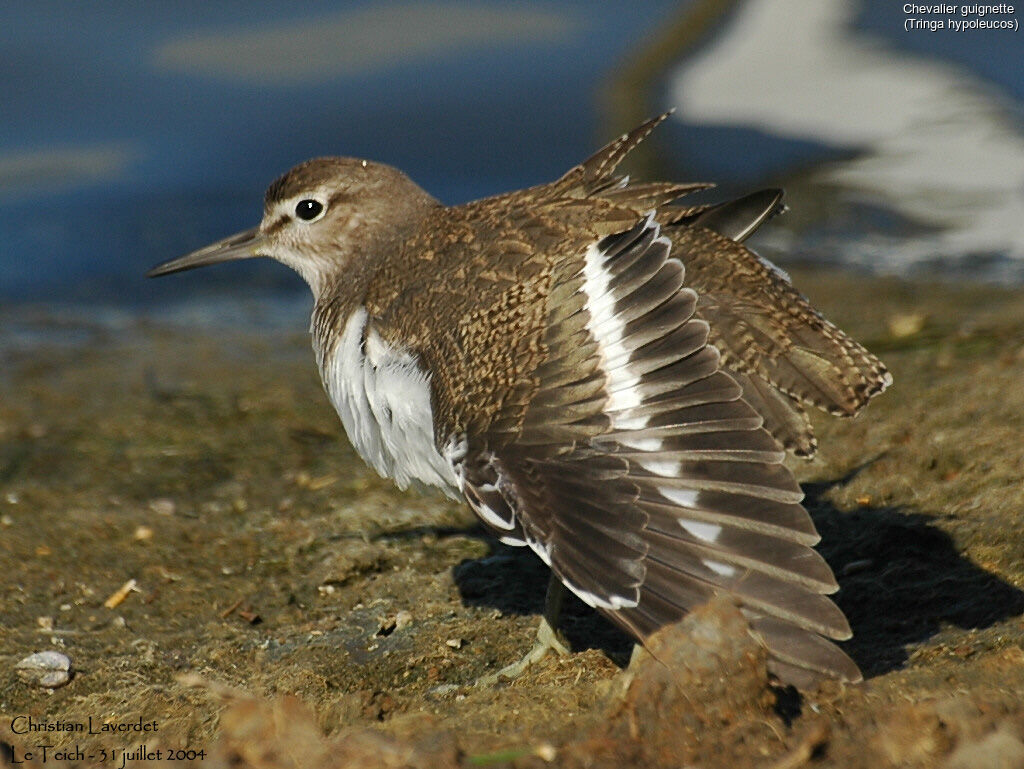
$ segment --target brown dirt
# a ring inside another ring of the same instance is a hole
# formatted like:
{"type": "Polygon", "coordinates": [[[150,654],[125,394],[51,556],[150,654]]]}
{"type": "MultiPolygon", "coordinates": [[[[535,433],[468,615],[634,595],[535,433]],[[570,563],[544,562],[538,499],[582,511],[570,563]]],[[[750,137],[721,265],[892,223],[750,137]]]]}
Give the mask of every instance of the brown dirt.
{"type": "MultiPolygon", "coordinates": [[[[0,334],[0,649],[0,741],[11,744],[0,765],[35,757],[23,766],[52,765],[59,749],[82,751],[72,764],[122,767],[166,762],[168,749],[206,750],[195,766],[503,766],[1024,767],[1024,297],[1021,292],[980,286],[932,285],[803,272],[795,280],[829,315],[887,360],[897,383],[855,421],[820,419],[822,454],[813,463],[794,462],[842,589],[837,598],[857,634],[846,647],[865,671],[866,684],[802,692],[774,689],[742,621],[727,604],[704,609],[665,634],[660,652],[624,671],[630,643],[582,605],[570,606],[565,628],[578,653],[544,662],[510,685],[474,689],[472,681],[521,655],[531,644],[547,578],[539,561],[484,538],[467,509],[430,496],[398,492],[368,471],[351,452],[316,378],[307,339],[299,334],[196,334],[146,322],[118,331],[19,307],[18,326],[46,332],[16,345],[0,334]],[[75,677],[53,692],[21,681],[14,667],[27,654],[48,649],[69,655],[75,677]],[[37,723],[92,725],[95,733],[25,731],[28,715],[37,723]],[[102,725],[156,723],[157,731],[102,731],[102,725]],[[132,578],[137,588],[111,609],[103,603],[132,578]]],[[[10,330],[14,309],[0,319],[10,330]]]]}

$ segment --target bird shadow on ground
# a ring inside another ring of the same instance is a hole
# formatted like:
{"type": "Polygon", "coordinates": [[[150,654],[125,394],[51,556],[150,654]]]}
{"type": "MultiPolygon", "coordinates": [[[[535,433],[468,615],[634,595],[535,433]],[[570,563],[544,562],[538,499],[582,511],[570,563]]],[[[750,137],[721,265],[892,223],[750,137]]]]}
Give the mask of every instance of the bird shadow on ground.
{"type": "MultiPolygon", "coordinates": [[[[1024,612],[1024,592],[974,564],[961,554],[950,536],[930,523],[933,515],[890,507],[863,506],[847,512],[834,507],[825,497],[828,490],[849,478],[803,485],[806,506],[823,538],[818,548],[836,574],[841,590],[833,597],[849,619],[855,637],[842,645],[869,679],[899,668],[908,660],[908,647],[926,641],[948,624],[964,629],[981,629],[1024,612]]],[[[506,615],[542,615],[549,570],[528,548],[507,547],[488,537],[492,550],[486,558],[462,561],[452,571],[464,605],[495,609],[506,615]]],[[[597,612],[569,594],[564,605],[559,626],[575,651],[598,647],[621,667],[628,663],[633,640],[597,612]]]]}
{"type": "Polygon", "coordinates": [[[847,511],[837,509],[823,497],[833,486],[846,482],[846,478],[831,482],[804,484],[805,503],[823,539],[818,548],[836,574],[841,588],[834,598],[849,620],[855,636],[843,646],[859,665],[867,679],[900,668],[908,659],[907,647],[926,641],[948,624],[963,629],[983,629],[1005,619],[1024,614],[1024,592],[974,564],[960,552],[951,537],[931,523],[935,516],[891,507],[864,506],[847,511]]]}
{"type": "MultiPolygon", "coordinates": [[[[453,568],[453,575],[465,606],[492,608],[508,616],[536,615],[539,621],[543,611],[550,570],[529,548],[505,546],[496,540],[490,540],[492,551],[486,558],[464,561],[453,568]]],[[[572,594],[567,592],[557,626],[575,652],[596,648],[601,649],[618,665],[624,667],[628,662],[634,644],[630,637],[572,594]]]]}

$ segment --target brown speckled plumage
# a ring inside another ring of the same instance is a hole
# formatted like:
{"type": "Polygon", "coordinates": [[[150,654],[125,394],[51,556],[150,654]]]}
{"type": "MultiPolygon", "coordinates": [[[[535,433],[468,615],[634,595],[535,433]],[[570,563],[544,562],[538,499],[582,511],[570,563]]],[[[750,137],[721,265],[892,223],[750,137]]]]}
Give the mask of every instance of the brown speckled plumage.
{"type": "MultiPolygon", "coordinates": [[[[709,228],[720,223],[699,221],[713,207],[667,205],[687,193],[706,188],[706,184],[658,182],[622,185],[623,177],[612,176],[617,162],[658,124],[657,119],[612,144],[553,183],[450,208],[437,206],[409,238],[386,245],[394,250],[379,264],[365,294],[368,307],[384,328],[393,327],[406,344],[421,351],[437,345],[435,370],[450,372],[447,388],[438,387],[443,414],[456,402],[495,405],[511,387],[525,386],[519,366],[530,369],[537,340],[517,339],[506,356],[497,351],[522,329],[534,336],[541,311],[534,303],[545,301],[554,255],[563,260],[600,238],[632,226],[649,211],[657,209],[679,259],[684,253],[688,285],[699,293],[697,316],[709,322],[710,340],[722,354],[722,365],[742,383],[748,400],[756,404],[778,440],[799,455],[812,456],[817,446],[804,404],[841,416],[854,416],[883,388],[888,373],[878,360],[824,318],[779,273],[738,242],[709,228]],[[442,324],[476,350],[491,349],[490,366],[478,357],[471,370],[461,370],[465,345],[454,339],[436,340],[432,329],[442,324]],[[475,377],[490,368],[506,381],[493,383],[487,399],[475,377]],[[474,382],[464,398],[458,391],[461,382],[474,382]]],[[[389,172],[388,184],[401,188],[413,184],[393,169],[361,161],[329,158],[306,162],[277,181],[267,192],[267,201],[286,198],[296,190],[320,184],[347,168],[358,174],[382,168],[389,172]]],[[[763,195],[768,205],[740,215],[759,224],[779,208],[780,193],[763,195]]],[[[452,423],[487,420],[489,408],[452,423]]],[[[325,318],[336,314],[318,307],[319,324],[332,325],[325,318]]],[[[340,283],[351,284],[354,278],[347,270],[336,275],[340,283]]],[[[347,291],[343,299],[355,303],[357,295],[347,291]]]]}
{"type": "Polygon", "coordinates": [[[851,417],[890,381],[883,364],[815,311],[782,274],[742,244],[754,230],[779,210],[781,193],[770,190],[718,205],[677,206],[676,198],[707,185],[660,182],[633,184],[614,173],[621,160],[664,116],[621,137],[552,183],[452,207],[443,207],[397,170],[361,160],[330,158],[303,163],[269,187],[262,227],[155,269],[154,275],[243,256],[270,255],[300,271],[314,289],[313,337],[325,383],[357,448],[380,470],[456,490],[506,542],[531,545],[568,587],[640,639],[715,594],[732,594],[767,647],[780,677],[801,684],[818,673],[856,681],[857,667],[828,640],[849,637],[847,621],[826,595],[838,588],[826,563],[809,547],[818,540],[780,446],[808,456],[816,447],[804,405],[851,417]],[[403,431],[416,428],[417,414],[392,414],[415,401],[419,381],[429,388],[427,453],[408,455],[403,431]],[[292,206],[305,196],[320,205],[305,224],[293,219],[292,206]]]}

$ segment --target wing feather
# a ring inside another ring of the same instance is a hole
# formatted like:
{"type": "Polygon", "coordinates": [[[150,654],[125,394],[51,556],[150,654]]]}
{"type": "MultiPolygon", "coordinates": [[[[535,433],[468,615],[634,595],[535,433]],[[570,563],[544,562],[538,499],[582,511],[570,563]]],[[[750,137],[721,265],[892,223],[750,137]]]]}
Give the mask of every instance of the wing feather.
{"type": "MultiPolygon", "coordinates": [[[[859,412],[871,397],[883,391],[892,380],[883,363],[819,314],[791,285],[785,275],[739,243],[711,229],[699,226],[670,228],[676,254],[686,262],[688,281],[700,294],[697,314],[708,321],[712,330],[711,340],[721,351],[725,369],[750,376],[748,391],[765,390],[762,382],[795,400],[838,415],[852,416],[859,412]]],[[[796,434],[806,453],[813,452],[813,437],[806,422],[793,407],[780,423],[796,434]]],[[[775,399],[775,407],[786,403],[775,399]]]]}
{"type": "Polygon", "coordinates": [[[718,350],[709,343],[709,324],[699,316],[699,295],[683,286],[686,273],[654,218],[647,215],[626,231],[602,239],[557,271],[552,292],[562,304],[550,307],[544,342],[548,355],[535,370],[537,384],[514,442],[496,449],[489,465],[497,474],[482,491],[472,486],[485,476],[464,473],[470,500],[493,498],[487,513],[510,531],[509,512],[523,537],[577,595],[641,638],[711,597],[723,593],[734,596],[757,625],[781,672],[799,678],[801,649],[809,651],[812,671],[855,678],[855,666],[824,638],[841,639],[850,636],[847,621],[826,595],[838,589],[830,568],[810,546],[818,537],[801,501],[803,494],[783,462],[786,452],[763,426],[764,419],[741,397],[745,388],[724,370],[718,350]]]}
{"type": "MultiPolygon", "coordinates": [[[[440,268],[460,277],[463,308],[442,341],[420,329],[433,387],[438,447],[462,438],[466,449],[450,458],[468,502],[503,541],[532,547],[572,591],[641,639],[716,594],[733,596],[769,650],[775,672],[796,683],[819,673],[857,681],[857,667],[830,641],[849,637],[849,625],[829,596],[837,587],[829,566],[811,548],[819,538],[802,502],[802,492],[784,463],[786,449],[810,456],[816,447],[805,405],[844,415],[855,414],[891,381],[882,363],[811,308],[783,273],[742,244],[760,225],[782,210],[780,191],[766,190],[720,204],[674,205],[676,198],[706,185],[659,182],[632,184],[615,170],[626,154],[668,116],[663,115],[618,138],[554,183],[448,210],[452,226],[420,246],[446,260],[418,266],[426,287],[440,268]],[[465,270],[469,258],[487,269],[465,270]],[[501,358],[507,367],[480,365],[501,358]],[[502,358],[502,333],[510,345],[502,358]]],[[[396,308],[428,303],[420,291],[394,298],[396,308]]]]}

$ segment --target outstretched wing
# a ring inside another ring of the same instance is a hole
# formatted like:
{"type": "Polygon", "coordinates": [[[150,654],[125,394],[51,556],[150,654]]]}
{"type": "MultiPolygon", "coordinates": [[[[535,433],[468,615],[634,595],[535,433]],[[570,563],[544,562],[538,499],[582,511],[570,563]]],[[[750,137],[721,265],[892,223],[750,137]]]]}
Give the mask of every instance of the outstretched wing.
{"type": "Polygon", "coordinates": [[[582,163],[574,167],[556,181],[533,189],[552,199],[582,198],[599,196],[639,211],[648,211],[669,203],[683,195],[713,186],[706,183],[653,182],[629,185],[629,177],[615,174],[617,168],[628,153],[637,147],[654,129],[673,113],[667,112],[647,121],[631,131],[622,135],[603,147],[582,163]]]}
{"type": "Polygon", "coordinates": [[[817,444],[804,405],[810,405],[836,415],[853,416],[892,381],[887,369],[878,359],[821,316],[790,284],[788,276],[741,244],[765,222],[783,211],[782,190],[764,190],[724,203],[683,207],[669,204],[678,197],[712,185],[661,182],[630,184],[628,178],[614,173],[622,159],[672,113],[664,113],[618,138],[544,189],[552,196],[600,198],[642,214],[656,209],[678,257],[686,264],[688,284],[700,294],[696,315],[710,323],[711,341],[722,353],[722,366],[740,382],[744,398],[764,419],[764,426],[786,448],[801,456],[813,456],[817,444]]]}
{"type": "Polygon", "coordinates": [[[769,648],[776,671],[797,683],[819,673],[854,680],[860,677],[855,665],[826,638],[843,639],[850,635],[844,616],[826,596],[838,587],[826,563],[810,547],[818,537],[801,501],[802,493],[783,463],[784,451],[762,426],[762,418],[741,397],[741,386],[722,369],[719,353],[708,341],[708,323],[697,317],[698,295],[684,285],[685,271],[652,215],[628,230],[597,241],[583,253],[559,260],[548,299],[543,361],[535,371],[535,385],[514,440],[469,439],[455,466],[461,487],[475,510],[509,542],[530,544],[571,590],[641,639],[717,593],[735,596],[769,648]]]}
{"type": "Polygon", "coordinates": [[[790,396],[837,415],[852,416],[889,384],[890,376],[879,360],[816,312],[779,271],[736,242],[704,227],[685,227],[672,232],[673,242],[687,266],[692,282],[703,297],[700,312],[714,328],[714,342],[727,352],[729,366],[759,375],[790,396]]]}

